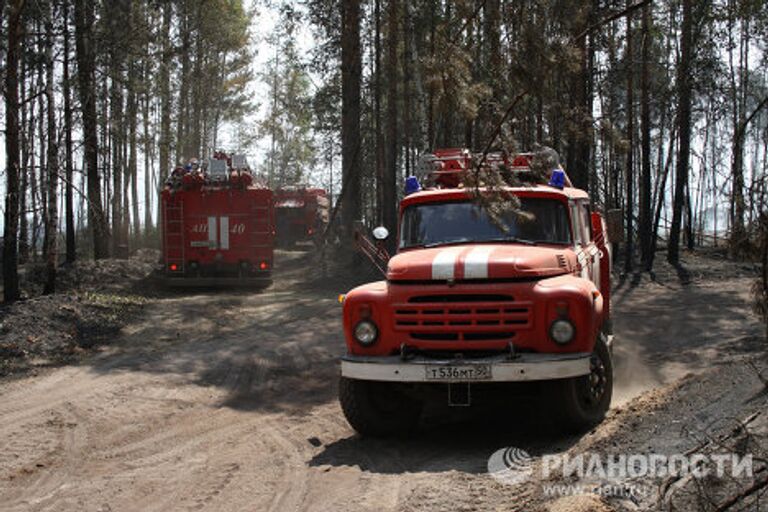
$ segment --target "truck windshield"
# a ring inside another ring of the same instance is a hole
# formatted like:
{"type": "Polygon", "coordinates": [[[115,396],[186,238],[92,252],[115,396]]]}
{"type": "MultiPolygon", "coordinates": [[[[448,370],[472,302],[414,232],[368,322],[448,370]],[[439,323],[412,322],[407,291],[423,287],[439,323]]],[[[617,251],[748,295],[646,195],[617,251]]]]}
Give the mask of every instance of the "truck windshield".
{"type": "Polygon", "coordinates": [[[566,205],[557,199],[539,198],[520,198],[522,215],[512,211],[502,214],[501,223],[494,222],[481,206],[469,201],[419,204],[407,207],[403,213],[399,248],[434,246],[461,243],[488,243],[492,242],[570,244],[571,236],[566,205]]]}

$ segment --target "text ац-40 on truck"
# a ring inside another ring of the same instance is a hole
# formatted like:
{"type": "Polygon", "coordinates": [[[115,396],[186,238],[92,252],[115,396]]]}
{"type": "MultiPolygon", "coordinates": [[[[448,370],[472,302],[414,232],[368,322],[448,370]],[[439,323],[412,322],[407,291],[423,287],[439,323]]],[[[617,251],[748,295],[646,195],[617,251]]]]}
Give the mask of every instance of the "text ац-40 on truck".
{"type": "MultiPolygon", "coordinates": [[[[560,429],[578,431],[600,423],[609,407],[612,393],[610,306],[610,250],[603,216],[592,210],[587,193],[573,187],[559,164],[538,183],[520,183],[534,176],[535,155],[525,154],[510,158],[503,154],[476,156],[465,150],[443,150],[431,155],[429,177],[434,186],[422,189],[416,177],[406,180],[406,197],[401,201],[396,255],[388,261],[385,280],[359,286],[343,296],[343,321],[347,353],[342,357],[339,396],[343,412],[353,428],[363,435],[392,435],[415,429],[424,408],[433,400],[448,405],[469,406],[504,397],[516,386],[541,402],[560,429]],[[478,180],[470,187],[461,186],[469,173],[514,176],[489,187],[478,180]],[[506,196],[509,206],[491,211],[487,203],[506,196]]],[[[364,238],[369,255],[381,254],[382,248],[364,238]]],[[[389,236],[385,228],[377,228],[373,233],[379,244],[389,236]]]]}

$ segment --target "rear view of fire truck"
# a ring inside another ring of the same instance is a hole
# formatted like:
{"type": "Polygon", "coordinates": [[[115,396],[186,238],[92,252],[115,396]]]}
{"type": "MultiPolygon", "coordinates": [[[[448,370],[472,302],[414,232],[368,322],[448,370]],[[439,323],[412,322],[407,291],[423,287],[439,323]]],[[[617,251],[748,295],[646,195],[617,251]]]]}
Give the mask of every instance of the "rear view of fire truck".
{"type": "Polygon", "coordinates": [[[165,282],[171,286],[265,286],[271,284],[274,238],[274,216],[272,191],[263,186],[255,183],[245,156],[217,153],[201,166],[194,161],[184,167],[177,167],[168,179],[162,192],[162,245],[165,282]]]}
{"type": "Polygon", "coordinates": [[[323,232],[328,223],[329,213],[329,202],[325,190],[316,188],[296,187],[277,189],[275,195],[275,208],[277,244],[284,247],[288,247],[300,242],[310,242],[323,232]]]}

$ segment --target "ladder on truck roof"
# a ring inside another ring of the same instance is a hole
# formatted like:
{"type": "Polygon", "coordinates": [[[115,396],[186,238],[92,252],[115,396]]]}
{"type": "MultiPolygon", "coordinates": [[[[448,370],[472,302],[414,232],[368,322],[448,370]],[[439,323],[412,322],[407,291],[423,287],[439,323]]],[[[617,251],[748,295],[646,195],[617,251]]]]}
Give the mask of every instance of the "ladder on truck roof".
{"type": "Polygon", "coordinates": [[[177,264],[179,272],[184,270],[185,255],[184,228],[183,201],[178,200],[178,206],[172,205],[167,201],[164,202],[163,214],[164,224],[164,240],[163,240],[165,256],[165,270],[168,270],[172,264],[177,264]],[[171,253],[177,255],[176,257],[171,257],[171,253]]]}

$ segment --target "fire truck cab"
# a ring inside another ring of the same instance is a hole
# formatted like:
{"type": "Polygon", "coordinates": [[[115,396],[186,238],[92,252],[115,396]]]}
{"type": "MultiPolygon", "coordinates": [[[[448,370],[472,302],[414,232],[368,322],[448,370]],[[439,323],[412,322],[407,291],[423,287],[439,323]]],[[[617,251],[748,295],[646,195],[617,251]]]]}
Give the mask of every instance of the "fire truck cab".
{"type": "MultiPolygon", "coordinates": [[[[415,428],[425,407],[432,400],[449,405],[472,406],[493,395],[504,400],[513,385],[535,394],[559,427],[576,432],[601,422],[611,402],[613,377],[611,352],[610,303],[611,250],[602,214],[593,210],[586,192],[572,187],[561,167],[553,169],[548,181],[493,190],[480,184],[468,188],[461,185],[461,172],[467,173],[479,157],[486,166],[489,159],[461,151],[436,151],[436,187],[422,191],[414,177],[406,181],[411,193],[400,202],[397,254],[388,261],[385,280],[359,286],[343,296],[343,322],[347,353],[342,357],[339,397],[344,414],[353,428],[363,435],[396,435],[415,428]],[[500,194],[517,198],[510,207],[493,216],[478,198],[500,194]]],[[[510,160],[503,156],[493,167],[498,171],[526,172],[531,156],[510,160]]],[[[388,236],[386,228],[376,228],[373,237],[382,240],[388,236]]]]}

